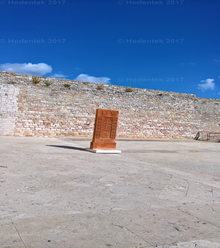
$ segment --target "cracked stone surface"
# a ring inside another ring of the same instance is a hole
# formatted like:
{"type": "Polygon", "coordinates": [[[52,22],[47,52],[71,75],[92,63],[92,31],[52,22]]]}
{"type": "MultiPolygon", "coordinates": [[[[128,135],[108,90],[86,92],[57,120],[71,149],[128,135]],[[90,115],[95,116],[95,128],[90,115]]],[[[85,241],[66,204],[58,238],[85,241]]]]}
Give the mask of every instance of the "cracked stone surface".
{"type": "Polygon", "coordinates": [[[90,140],[82,140],[47,138],[28,138],[0,136],[0,248],[7,248],[82,248],[102,248],[106,247],[123,248],[150,248],[154,247],[167,248],[193,248],[220,248],[220,168],[219,163],[220,155],[220,144],[195,141],[117,141],[117,149],[123,150],[121,154],[95,154],[84,151],[90,145],[90,140]]]}

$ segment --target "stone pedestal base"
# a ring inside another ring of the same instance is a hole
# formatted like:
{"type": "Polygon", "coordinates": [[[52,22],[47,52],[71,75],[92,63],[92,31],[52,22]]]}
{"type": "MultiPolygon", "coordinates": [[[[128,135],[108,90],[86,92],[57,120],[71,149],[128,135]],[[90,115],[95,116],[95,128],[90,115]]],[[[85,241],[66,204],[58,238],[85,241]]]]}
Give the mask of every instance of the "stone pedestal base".
{"type": "Polygon", "coordinates": [[[117,150],[113,149],[115,150],[107,149],[94,149],[86,148],[85,150],[90,152],[102,154],[120,154],[121,152],[121,150],[117,150]]]}
{"type": "Polygon", "coordinates": [[[116,149],[116,142],[91,142],[90,145],[90,149],[116,149]]]}

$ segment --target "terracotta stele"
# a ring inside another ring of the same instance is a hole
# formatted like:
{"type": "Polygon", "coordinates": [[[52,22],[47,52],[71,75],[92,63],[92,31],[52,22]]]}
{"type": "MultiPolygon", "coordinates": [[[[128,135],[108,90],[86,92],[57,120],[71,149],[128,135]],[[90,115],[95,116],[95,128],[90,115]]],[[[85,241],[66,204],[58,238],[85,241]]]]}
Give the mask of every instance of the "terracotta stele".
{"type": "Polygon", "coordinates": [[[90,145],[91,150],[92,149],[116,149],[116,141],[115,143],[118,120],[119,111],[115,110],[101,109],[97,109],[96,112],[95,124],[94,128],[93,139],[90,145]]]}

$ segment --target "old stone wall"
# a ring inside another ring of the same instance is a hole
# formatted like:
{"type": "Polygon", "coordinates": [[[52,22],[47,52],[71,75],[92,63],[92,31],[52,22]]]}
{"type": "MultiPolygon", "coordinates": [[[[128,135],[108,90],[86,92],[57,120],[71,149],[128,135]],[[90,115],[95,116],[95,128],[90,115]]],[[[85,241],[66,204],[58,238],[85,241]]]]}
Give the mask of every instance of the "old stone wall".
{"type": "Polygon", "coordinates": [[[15,87],[12,85],[4,84],[0,84],[0,135],[12,135],[14,134],[16,119],[15,115],[16,116],[18,109],[17,98],[18,93],[19,95],[19,89],[15,87]]]}
{"type": "Polygon", "coordinates": [[[144,89],[132,88],[133,92],[126,92],[126,87],[110,85],[103,85],[91,83],[60,79],[39,77],[40,83],[34,85],[32,76],[0,71],[0,135],[33,136],[58,137],[61,136],[73,136],[92,137],[96,108],[119,109],[119,124],[117,132],[117,137],[160,138],[194,138],[198,131],[211,131],[220,132],[220,99],[213,99],[197,98],[195,95],[144,89]],[[53,83],[49,86],[45,85],[49,82],[53,83]]]}

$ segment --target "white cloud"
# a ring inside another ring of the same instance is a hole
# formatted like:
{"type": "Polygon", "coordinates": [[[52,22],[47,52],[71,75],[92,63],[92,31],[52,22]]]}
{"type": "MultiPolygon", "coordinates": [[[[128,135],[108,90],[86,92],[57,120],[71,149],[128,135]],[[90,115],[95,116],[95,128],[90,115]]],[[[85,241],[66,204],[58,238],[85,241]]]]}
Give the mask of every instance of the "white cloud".
{"type": "Polygon", "coordinates": [[[214,59],[215,62],[220,63],[220,60],[216,59],[214,59]]]}
{"type": "Polygon", "coordinates": [[[80,76],[79,74],[75,80],[78,81],[88,82],[95,83],[109,84],[110,82],[110,78],[104,77],[98,77],[90,76],[86,74],[80,74],[80,76]]]}
{"type": "Polygon", "coordinates": [[[198,84],[198,89],[201,89],[202,91],[209,90],[209,89],[214,90],[215,86],[215,83],[213,83],[214,79],[208,79],[200,81],[205,83],[203,84],[198,84]]]}
{"type": "Polygon", "coordinates": [[[7,71],[11,71],[20,74],[37,75],[41,76],[51,72],[52,71],[52,67],[51,66],[44,63],[33,64],[31,63],[6,63],[0,65],[0,70],[7,71]]]}
{"type": "Polygon", "coordinates": [[[50,77],[55,78],[64,78],[68,76],[61,74],[57,74],[57,73],[53,75],[50,77]]]}

